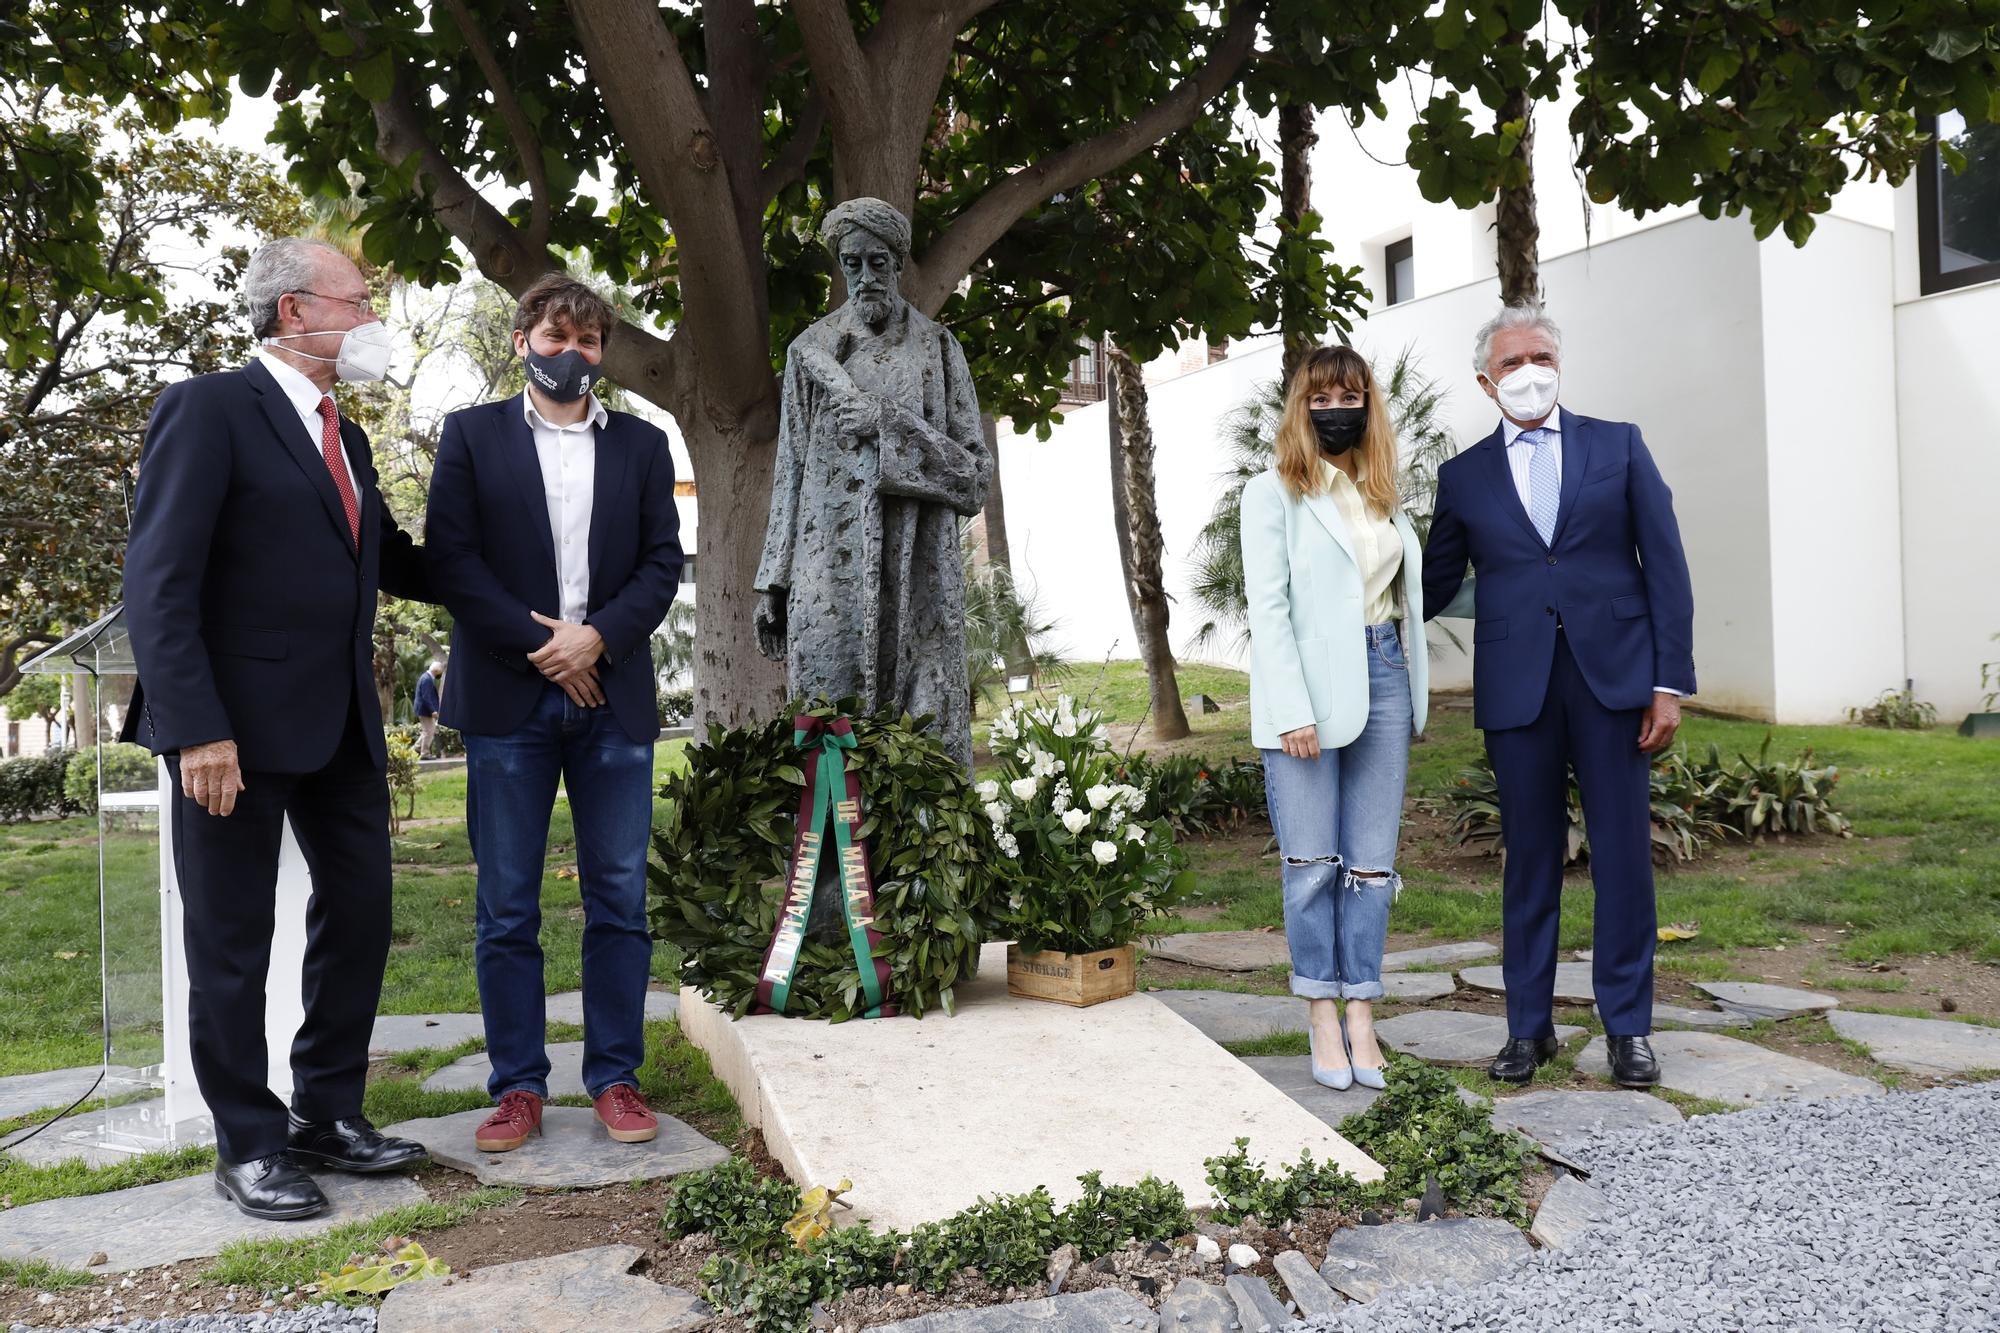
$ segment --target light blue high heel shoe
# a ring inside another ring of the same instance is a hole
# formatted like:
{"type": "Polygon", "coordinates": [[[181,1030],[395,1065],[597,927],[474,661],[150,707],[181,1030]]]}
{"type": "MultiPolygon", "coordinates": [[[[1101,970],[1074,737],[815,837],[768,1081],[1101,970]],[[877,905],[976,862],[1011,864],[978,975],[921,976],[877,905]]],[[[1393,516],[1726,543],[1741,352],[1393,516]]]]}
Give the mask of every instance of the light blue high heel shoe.
{"type": "MultiPolygon", "coordinates": [[[[1309,1045],[1312,1076],[1316,1083],[1337,1091],[1346,1091],[1354,1085],[1355,1072],[1351,1066],[1335,1070],[1324,1069],[1317,1060],[1316,1038],[1309,1026],[1309,1045]]],[[[1344,1033],[1342,1047],[1345,1052],[1344,1033]]]]}
{"type": "Polygon", "coordinates": [[[1351,1081],[1360,1086],[1380,1091],[1386,1089],[1385,1069],[1381,1067],[1362,1067],[1355,1063],[1347,1038],[1343,1014],[1341,1022],[1343,1046],[1348,1055],[1351,1081]]]}

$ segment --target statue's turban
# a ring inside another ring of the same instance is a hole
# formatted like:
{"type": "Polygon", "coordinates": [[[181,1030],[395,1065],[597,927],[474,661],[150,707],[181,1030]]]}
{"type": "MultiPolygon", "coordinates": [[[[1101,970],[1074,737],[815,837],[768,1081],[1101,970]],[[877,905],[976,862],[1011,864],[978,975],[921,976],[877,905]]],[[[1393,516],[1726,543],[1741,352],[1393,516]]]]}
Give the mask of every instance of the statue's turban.
{"type": "Polygon", "coordinates": [[[868,232],[890,246],[900,262],[908,260],[911,243],[911,226],[909,220],[896,208],[881,199],[862,197],[843,202],[829,212],[822,227],[821,236],[827,246],[836,252],[848,231],[857,228],[868,232]]]}

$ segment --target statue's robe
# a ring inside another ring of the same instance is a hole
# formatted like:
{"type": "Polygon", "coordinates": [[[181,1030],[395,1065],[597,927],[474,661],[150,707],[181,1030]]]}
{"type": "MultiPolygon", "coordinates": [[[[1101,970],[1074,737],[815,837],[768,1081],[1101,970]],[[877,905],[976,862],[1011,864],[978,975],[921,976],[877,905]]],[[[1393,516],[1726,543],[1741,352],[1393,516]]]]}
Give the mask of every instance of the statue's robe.
{"type": "Polygon", "coordinates": [[[879,335],[868,329],[849,304],[811,325],[788,349],[769,522],[755,589],[788,589],[787,680],[793,696],[861,697],[872,707],[892,705],[918,717],[929,713],[946,748],[970,773],[971,741],[959,520],[981,511],[991,470],[973,384],[962,349],[950,333],[906,303],[879,335]],[[856,437],[843,431],[833,409],[842,371],[855,387],[884,399],[879,435],[856,437]]]}

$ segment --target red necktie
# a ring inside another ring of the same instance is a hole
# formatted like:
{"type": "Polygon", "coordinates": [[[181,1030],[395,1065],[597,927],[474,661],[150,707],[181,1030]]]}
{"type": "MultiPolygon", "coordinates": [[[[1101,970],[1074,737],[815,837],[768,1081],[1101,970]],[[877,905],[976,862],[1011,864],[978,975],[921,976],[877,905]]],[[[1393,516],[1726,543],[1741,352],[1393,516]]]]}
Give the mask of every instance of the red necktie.
{"type": "Polygon", "coordinates": [[[358,550],[359,538],[359,512],[356,496],[343,458],[337,411],[334,401],[330,396],[323,396],[319,404],[319,412],[323,421],[322,442],[322,455],[341,500],[349,523],[351,539],[358,550]]]}

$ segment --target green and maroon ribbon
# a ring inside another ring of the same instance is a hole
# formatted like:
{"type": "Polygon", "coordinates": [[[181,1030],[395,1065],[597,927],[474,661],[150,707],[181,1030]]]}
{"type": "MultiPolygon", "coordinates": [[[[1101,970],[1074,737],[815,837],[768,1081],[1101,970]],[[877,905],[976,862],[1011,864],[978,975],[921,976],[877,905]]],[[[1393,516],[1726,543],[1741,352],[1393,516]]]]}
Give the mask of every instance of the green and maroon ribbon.
{"type": "Polygon", "coordinates": [[[844,752],[856,746],[851,723],[842,715],[827,721],[807,714],[794,717],[794,746],[804,753],[804,781],[794,851],[789,864],[786,894],[760,973],[754,1012],[785,1012],[805,940],[820,867],[826,848],[825,825],[831,820],[841,887],[843,913],[862,988],[862,1017],[890,1016],[896,1009],[882,1001],[889,976],[888,964],[876,956],[882,940],[874,927],[873,889],[865,840],[857,834],[862,820],[859,778],[846,768],[844,752]]]}

